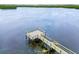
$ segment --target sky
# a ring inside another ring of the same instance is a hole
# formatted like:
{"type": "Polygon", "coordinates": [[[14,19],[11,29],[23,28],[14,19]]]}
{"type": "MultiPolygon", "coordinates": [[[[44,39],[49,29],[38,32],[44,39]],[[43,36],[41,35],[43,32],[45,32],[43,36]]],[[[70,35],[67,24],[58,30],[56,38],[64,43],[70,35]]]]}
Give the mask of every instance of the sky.
{"type": "Polygon", "coordinates": [[[36,4],[34,5],[39,4],[79,4],[79,0],[0,0],[0,4],[36,4]]]}

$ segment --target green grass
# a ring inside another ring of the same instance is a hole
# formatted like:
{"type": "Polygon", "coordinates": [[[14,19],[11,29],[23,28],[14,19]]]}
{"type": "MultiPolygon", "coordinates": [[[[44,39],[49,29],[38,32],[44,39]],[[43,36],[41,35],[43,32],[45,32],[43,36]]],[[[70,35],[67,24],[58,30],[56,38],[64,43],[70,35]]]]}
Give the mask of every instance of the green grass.
{"type": "Polygon", "coordinates": [[[0,9],[16,9],[16,5],[0,5],[0,9]]]}
{"type": "Polygon", "coordinates": [[[0,5],[0,9],[16,9],[18,7],[28,7],[41,8],[70,8],[79,9],[79,5],[0,5]]]}

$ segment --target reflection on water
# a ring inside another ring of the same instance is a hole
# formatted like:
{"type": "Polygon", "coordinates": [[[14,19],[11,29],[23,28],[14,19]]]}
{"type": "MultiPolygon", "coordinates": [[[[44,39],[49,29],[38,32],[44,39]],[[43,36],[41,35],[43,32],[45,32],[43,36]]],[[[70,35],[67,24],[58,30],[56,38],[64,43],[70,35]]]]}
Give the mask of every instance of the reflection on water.
{"type": "Polygon", "coordinates": [[[50,37],[55,39],[65,46],[78,53],[79,53],[79,32],[78,34],[79,30],[79,10],[73,9],[56,8],[20,8],[19,6],[19,8],[11,10],[0,10],[0,53],[32,53],[33,48],[32,50],[32,48],[28,48],[27,41],[25,38],[25,36],[26,32],[30,30],[35,28],[40,27],[44,30],[46,31],[46,32],[50,37]]]}

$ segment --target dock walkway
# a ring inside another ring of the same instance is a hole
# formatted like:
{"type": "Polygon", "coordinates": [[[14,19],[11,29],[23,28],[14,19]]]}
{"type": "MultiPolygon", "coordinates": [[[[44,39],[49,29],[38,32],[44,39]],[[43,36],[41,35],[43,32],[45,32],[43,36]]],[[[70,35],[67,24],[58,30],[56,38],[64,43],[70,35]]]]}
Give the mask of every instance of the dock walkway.
{"type": "Polygon", "coordinates": [[[74,54],[76,53],[62,45],[56,41],[54,39],[52,42],[50,41],[48,36],[45,36],[47,35],[43,32],[39,30],[34,30],[36,31],[29,32],[26,34],[28,39],[29,38],[32,40],[36,39],[37,38],[38,38],[46,44],[51,48],[52,48],[57,52],[61,54],[74,54]]]}

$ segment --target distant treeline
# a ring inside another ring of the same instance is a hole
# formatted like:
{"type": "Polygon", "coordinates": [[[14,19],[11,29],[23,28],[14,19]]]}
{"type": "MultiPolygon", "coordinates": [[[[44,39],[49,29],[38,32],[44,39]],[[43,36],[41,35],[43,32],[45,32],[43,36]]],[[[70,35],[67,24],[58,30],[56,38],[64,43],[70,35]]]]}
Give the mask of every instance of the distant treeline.
{"type": "Polygon", "coordinates": [[[29,7],[42,8],[72,8],[79,9],[79,5],[0,5],[0,9],[16,9],[18,7],[29,7]]]}

